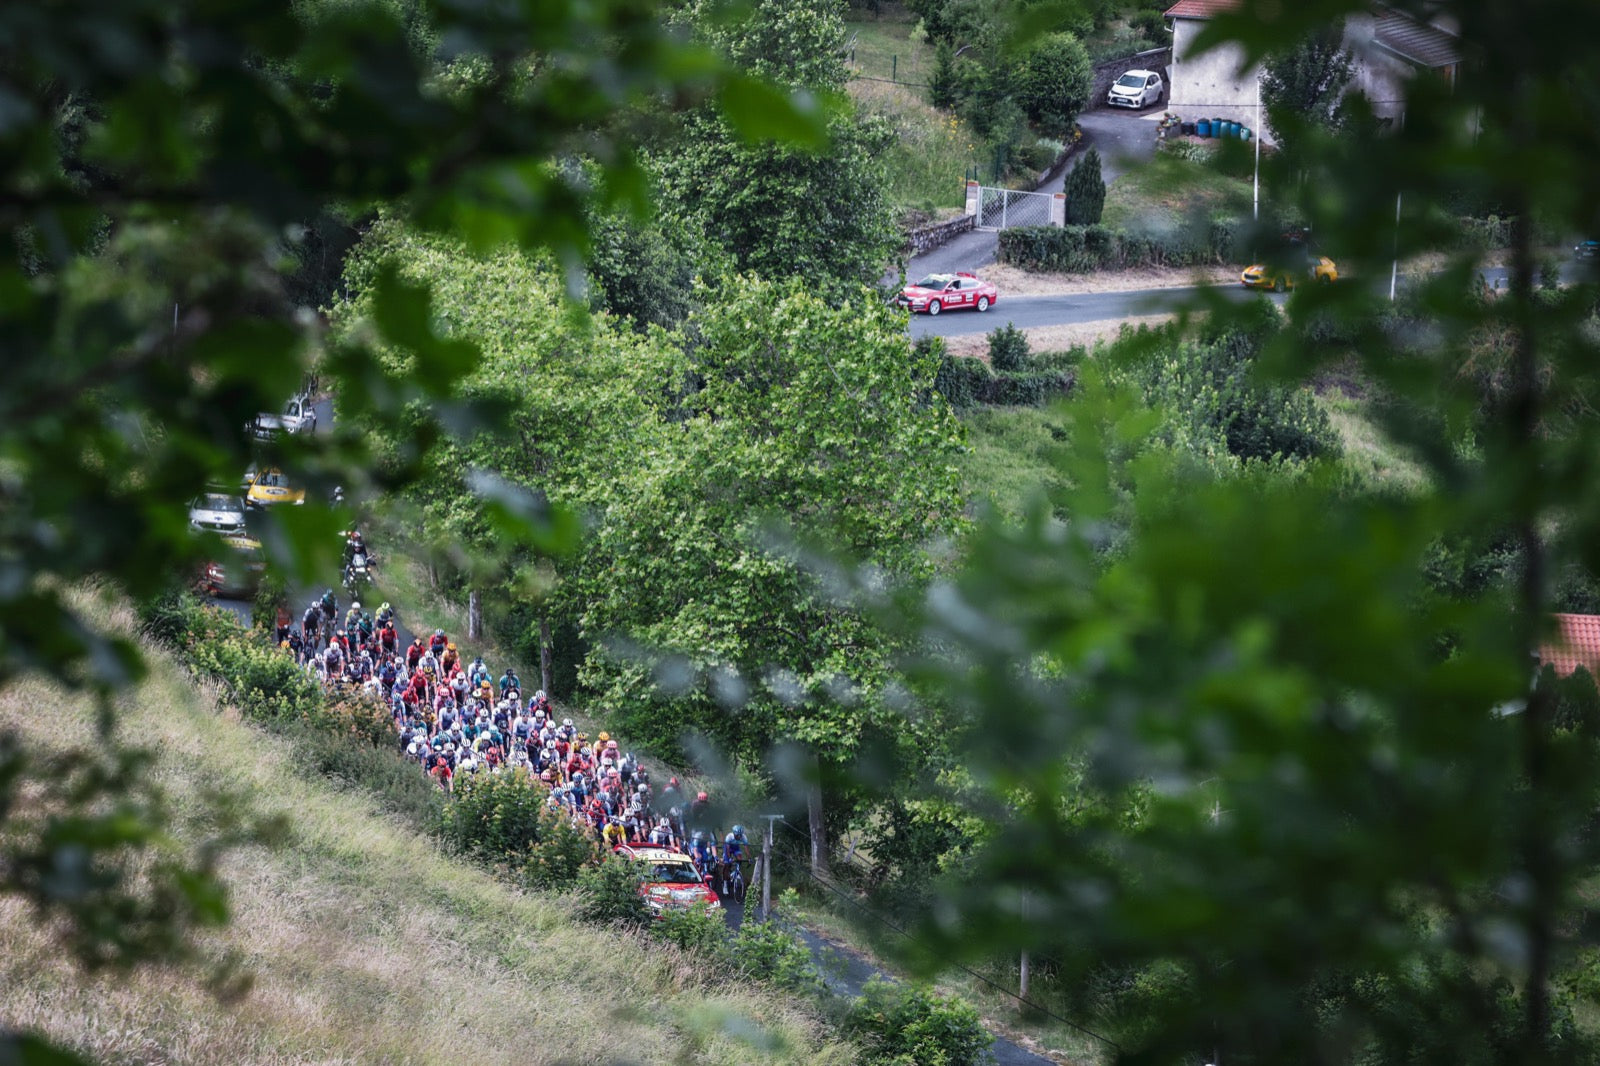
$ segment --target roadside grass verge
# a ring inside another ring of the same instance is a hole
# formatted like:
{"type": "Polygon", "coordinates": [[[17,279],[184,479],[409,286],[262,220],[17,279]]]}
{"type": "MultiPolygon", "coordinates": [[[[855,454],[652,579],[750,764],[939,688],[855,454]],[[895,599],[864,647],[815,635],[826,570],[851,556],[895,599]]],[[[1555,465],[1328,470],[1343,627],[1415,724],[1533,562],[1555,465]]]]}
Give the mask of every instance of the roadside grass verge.
{"type": "MultiPolygon", "coordinates": [[[[291,840],[276,850],[254,847],[231,852],[224,864],[233,922],[203,944],[211,956],[235,955],[255,978],[252,990],[234,1004],[219,1003],[192,974],[146,967],[128,975],[85,976],[65,961],[45,926],[13,898],[0,901],[0,1028],[32,1030],[101,1062],[179,1061],[202,1066],[278,1062],[536,1063],[640,1062],[845,1064],[860,1060],[856,1049],[835,1039],[816,1012],[795,998],[724,980],[695,956],[615,930],[585,927],[572,919],[568,897],[518,893],[479,868],[447,858],[425,835],[357,792],[338,791],[301,763],[290,739],[245,724],[161,650],[146,647],[151,674],[118,702],[123,730],[157,753],[153,773],[173,804],[181,837],[209,818],[208,790],[223,785],[259,812],[287,815],[291,840]]],[[[93,734],[94,707],[39,680],[20,680],[0,691],[0,728],[57,751],[93,734]]],[[[92,621],[127,633],[135,623],[125,606],[93,608],[92,621]]]]}

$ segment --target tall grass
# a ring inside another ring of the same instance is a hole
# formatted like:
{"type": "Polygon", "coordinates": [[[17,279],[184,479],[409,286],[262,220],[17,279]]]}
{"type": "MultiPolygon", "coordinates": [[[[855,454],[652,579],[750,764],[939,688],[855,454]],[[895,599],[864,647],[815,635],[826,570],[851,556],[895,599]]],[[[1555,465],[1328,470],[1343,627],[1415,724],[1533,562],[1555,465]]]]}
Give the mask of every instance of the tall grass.
{"type": "MultiPolygon", "coordinates": [[[[845,1064],[857,1060],[856,1050],[832,1037],[821,1019],[802,1003],[723,980],[693,955],[573,921],[569,899],[515,892],[483,870],[446,858],[420,830],[379,808],[364,792],[341,792],[324,781],[288,738],[247,725],[196,688],[165,654],[150,648],[151,675],[120,704],[124,729],[158,753],[155,773],[177,809],[178,825],[206,822],[207,790],[224,783],[260,811],[285,813],[293,826],[292,841],[276,851],[253,849],[233,853],[225,864],[233,922],[206,945],[213,955],[233,954],[255,975],[252,991],[231,1006],[214,999],[193,975],[149,969],[124,977],[86,978],[60,957],[46,929],[11,899],[0,902],[0,1028],[34,1030],[99,1061],[236,1066],[242,1063],[515,1063],[632,1062],[845,1064]]],[[[0,727],[47,746],[90,735],[92,711],[48,685],[30,679],[0,690],[0,727]]],[[[128,612],[107,610],[100,621],[131,631],[128,612]]]]}
{"type": "Polygon", "coordinates": [[[1065,486],[1062,457],[1065,448],[1052,429],[1062,421],[1059,413],[1048,407],[975,407],[961,414],[968,433],[968,450],[961,460],[961,475],[969,500],[986,502],[1002,514],[1015,518],[1022,516],[1032,502],[1065,486]]]}
{"type": "Polygon", "coordinates": [[[879,116],[891,126],[898,139],[886,158],[888,193],[895,204],[927,211],[963,207],[965,192],[964,179],[969,165],[978,162],[983,149],[979,140],[959,119],[938,110],[923,101],[916,90],[899,85],[860,81],[851,83],[850,92],[863,114],[879,116]]]}

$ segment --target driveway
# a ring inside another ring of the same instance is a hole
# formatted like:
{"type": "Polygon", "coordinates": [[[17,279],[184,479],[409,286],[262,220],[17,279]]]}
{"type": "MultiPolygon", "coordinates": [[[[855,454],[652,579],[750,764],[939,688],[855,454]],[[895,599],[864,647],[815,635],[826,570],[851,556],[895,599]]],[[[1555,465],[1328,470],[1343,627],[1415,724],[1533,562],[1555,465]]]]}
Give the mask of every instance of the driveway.
{"type": "MultiPolygon", "coordinates": [[[[1156,125],[1164,110],[1159,105],[1139,112],[1102,108],[1086,112],[1077,119],[1084,134],[1084,145],[1097,147],[1102,157],[1102,173],[1107,184],[1133,166],[1153,155],[1156,142],[1156,125]]],[[[996,262],[998,233],[973,231],[961,235],[941,247],[911,259],[907,266],[907,278],[914,280],[928,274],[978,270],[996,262]]],[[[1038,190],[1053,193],[1063,191],[1066,174],[1078,156],[1038,190]]]]}

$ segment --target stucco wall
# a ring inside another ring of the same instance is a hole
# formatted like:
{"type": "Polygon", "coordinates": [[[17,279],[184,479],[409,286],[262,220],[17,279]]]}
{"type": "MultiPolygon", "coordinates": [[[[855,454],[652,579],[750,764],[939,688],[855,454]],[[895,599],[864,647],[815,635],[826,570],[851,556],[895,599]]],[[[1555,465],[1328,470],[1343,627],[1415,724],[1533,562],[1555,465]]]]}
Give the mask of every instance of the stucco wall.
{"type": "Polygon", "coordinates": [[[1241,51],[1237,44],[1228,44],[1195,56],[1193,42],[1205,25],[1203,20],[1177,18],[1173,20],[1174,30],[1173,58],[1170,68],[1171,93],[1167,109],[1186,121],[1217,118],[1238,122],[1258,132],[1269,144],[1274,143],[1263,118],[1258,120],[1256,84],[1257,66],[1240,72],[1241,51]]]}

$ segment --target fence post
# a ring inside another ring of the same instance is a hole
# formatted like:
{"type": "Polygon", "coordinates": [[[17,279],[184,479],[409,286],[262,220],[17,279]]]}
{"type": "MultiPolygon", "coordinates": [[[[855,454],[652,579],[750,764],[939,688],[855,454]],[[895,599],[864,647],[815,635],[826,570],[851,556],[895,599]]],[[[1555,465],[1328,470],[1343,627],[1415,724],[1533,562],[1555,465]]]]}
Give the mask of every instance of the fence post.
{"type": "Polygon", "coordinates": [[[1008,224],[1009,191],[1002,191],[1002,229],[1006,228],[1008,224]]]}
{"type": "Polygon", "coordinates": [[[898,57],[895,53],[892,57],[892,74],[891,81],[897,82],[897,63],[898,57]]]}

